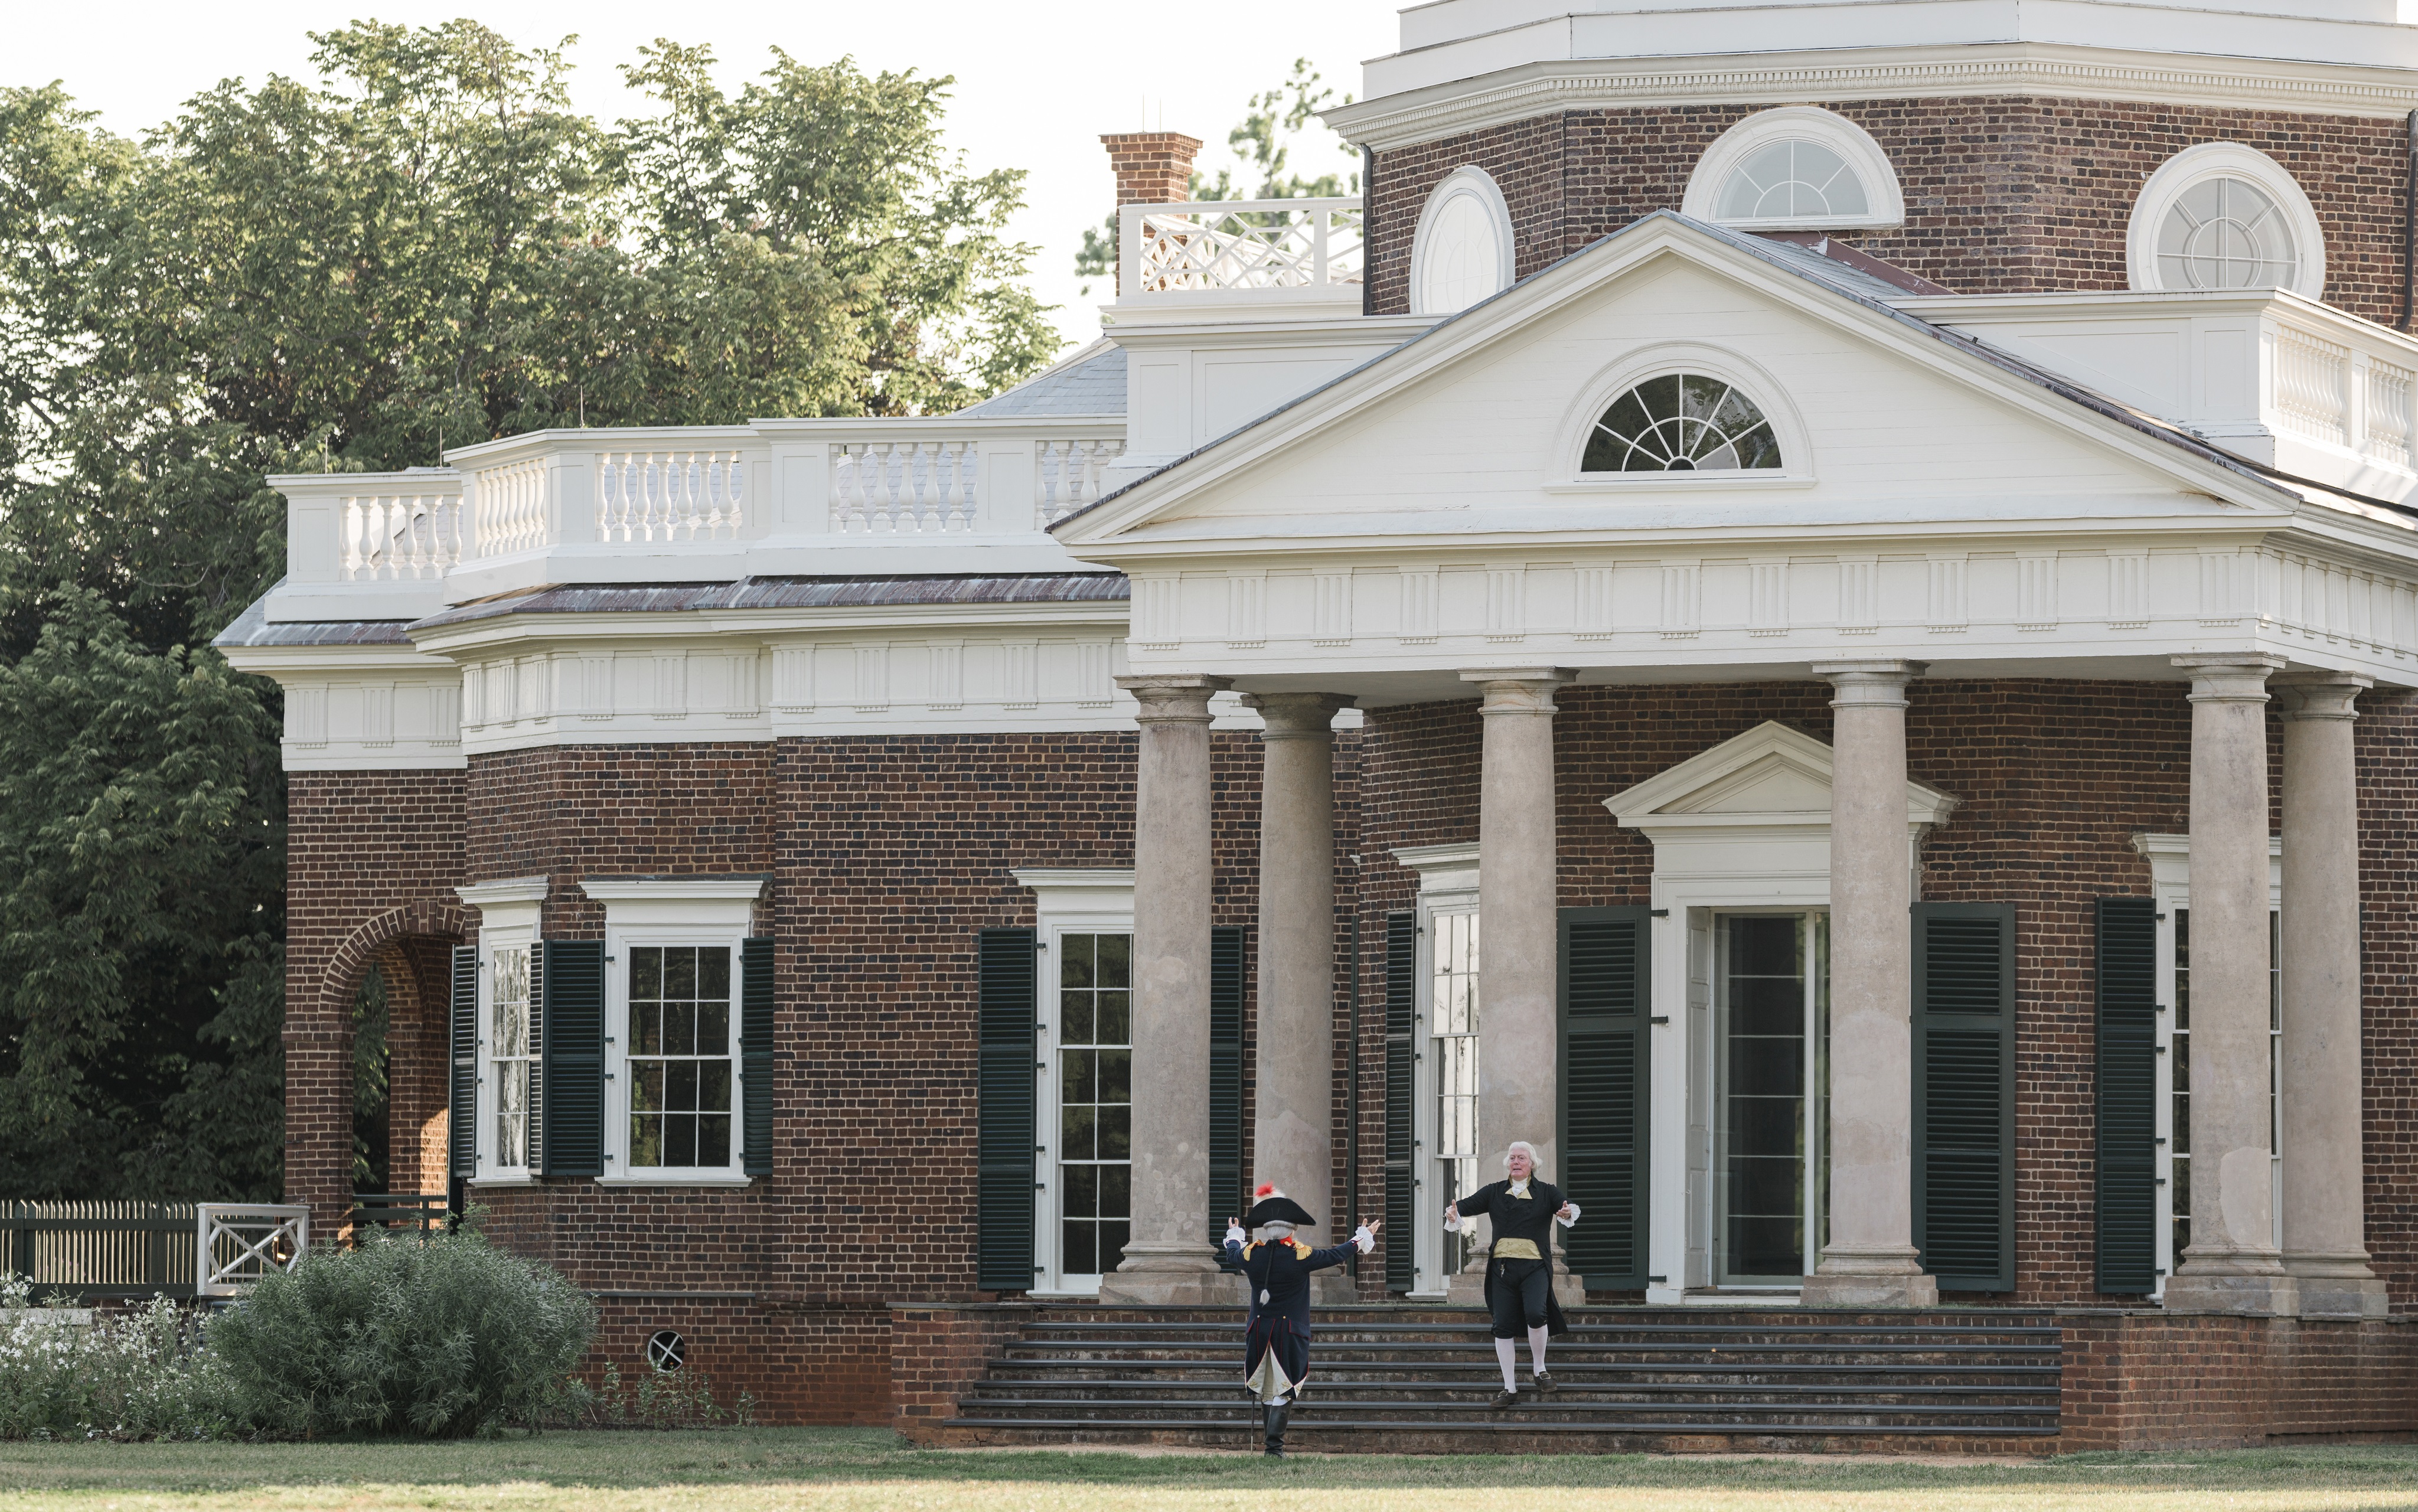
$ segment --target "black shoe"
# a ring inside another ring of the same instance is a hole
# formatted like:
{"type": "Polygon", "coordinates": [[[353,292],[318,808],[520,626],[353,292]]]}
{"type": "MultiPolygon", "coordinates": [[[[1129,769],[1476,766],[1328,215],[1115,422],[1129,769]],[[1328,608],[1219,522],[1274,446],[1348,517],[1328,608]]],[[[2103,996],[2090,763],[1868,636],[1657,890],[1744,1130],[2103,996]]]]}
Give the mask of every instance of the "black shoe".
{"type": "Polygon", "coordinates": [[[1516,1389],[1507,1389],[1494,1396],[1489,1403],[1490,1410],[1500,1411],[1515,1406],[1519,1400],[1516,1389]]]}
{"type": "Polygon", "coordinates": [[[1270,1458],[1283,1459],[1283,1438],[1289,1419],[1290,1405],[1277,1405],[1267,1409],[1265,1434],[1265,1455],[1270,1458]]]}
{"type": "Polygon", "coordinates": [[[1541,1393],[1549,1393],[1557,1389],[1557,1384],[1549,1373],[1539,1371],[1534,1374],[1533,1381],[1534,1389],[1541,1393]]]}

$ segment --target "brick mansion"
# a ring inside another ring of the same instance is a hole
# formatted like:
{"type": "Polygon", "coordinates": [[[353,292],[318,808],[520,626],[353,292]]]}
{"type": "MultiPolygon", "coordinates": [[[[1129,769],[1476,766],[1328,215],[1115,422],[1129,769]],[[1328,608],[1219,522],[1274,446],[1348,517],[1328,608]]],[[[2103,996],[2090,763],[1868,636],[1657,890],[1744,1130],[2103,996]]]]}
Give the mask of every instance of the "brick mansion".
{"type": "Polygon", "coordinates": [[[559,1267],[599,1302],[599,1360],[694,1369],[782,1421],[889,1423],[929,1442],[1124,1436],[1207,1441],[1241,1421],[1238,1286],[1214,1245],[1261,1181],[1303,1201],[1327,1245],[1379,1218],[1378,1249],[1321,1291],[1324,1387],[1293,1421],[1309,1444],[2135,1448],[2418,1432],[2418,32],[2386,1],[1444,0],[1414,8],[1332,124],[1364,154],[1358,196],[1191,203],[1191,137],[1112,135],[1121,259],[1104,337],[1024,385],[950,416],[542,432],[456,450],[426,470],[286,477],[289,573],[218,644],[283,687],[290,820],[285,1184],[329,1232],[352,1210],[354,1001],[374,969],[390,1002],[390,1186],[482,1209],[493,1240],[559,1267]],[[1478,1281],[1445,1204],[1495,1177],[1514,1138],[1584,1210],[1554,1263],[1577,1338],[1552,1408],[1486,1416],[1487,1371],[1452,1375],[1478,1281]]]}

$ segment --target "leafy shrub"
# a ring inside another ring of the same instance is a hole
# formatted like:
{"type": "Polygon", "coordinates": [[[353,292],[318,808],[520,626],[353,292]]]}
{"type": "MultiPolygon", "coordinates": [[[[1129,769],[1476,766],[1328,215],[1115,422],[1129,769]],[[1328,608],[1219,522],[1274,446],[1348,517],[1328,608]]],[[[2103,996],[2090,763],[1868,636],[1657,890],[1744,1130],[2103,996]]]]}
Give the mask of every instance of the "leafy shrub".
{"type": "Polygon", "coordinates": [[[635,1385],[624,1382],[619,1365],[607,1363],[600,1387],[581,1390],[570,1402],[571,1412],[563,1421],[572,1426],[599,1428],[697,1428],[753,1425],[757,1403],[752,1394],[741,1393],[734,1409],[724,1409],[714,1399],[710,1378],[689,1369],[668,1374],[650,1370],[640,1372],[635,1385]]]}
{"type": "Polygon", "coordinates": [[[512,1423],[530,1424],[561,1416],[585,1396],[569,1378],[595,1334],[595,1311],[589,1299],[554,1270],[499,1250],[467,1229],[451,1233],[393,1238],[374,1234],[358,1249],[314,1249],[291,1272],[269,1275],[208,1326],[207,1344],[225,1388],[227,1415],[243,1432],[306,1437],[352,1432],[460,1436],[512,1423]]]}
{"type": "Polygon", "coordinates": [[[200,1351],[200,1321],[162,1297],[142,1311],[78,1325],[28,1310],[29,1287],[22,1276],[0,1277],[0,1439],[47,1439],[207,1437],[224,1431],[222,1394],[211,1362],[200,1351]]]}

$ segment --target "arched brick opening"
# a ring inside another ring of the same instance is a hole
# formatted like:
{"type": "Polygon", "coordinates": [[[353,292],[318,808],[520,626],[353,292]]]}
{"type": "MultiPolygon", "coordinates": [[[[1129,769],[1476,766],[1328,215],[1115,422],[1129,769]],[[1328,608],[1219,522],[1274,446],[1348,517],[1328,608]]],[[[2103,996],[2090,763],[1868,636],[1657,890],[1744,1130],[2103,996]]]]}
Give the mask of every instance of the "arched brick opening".
{"type": "Polygon", "coordinates": [[[284,1184],[288,1200],[310,1204],[315,1231],[338,1235],[353,1203],[353,1007],[373,963],[379,968],[389,997],[390,1107],[389,1186],[394,1192],[442,1192],[445,1183],[447,1057],[451,952],[468,933],[467,912],[457,904],[428,900],[388,909],[356,927],[328,958],[315,982],[290,982],[285,1032],[287,1127],[284,1184]]]}

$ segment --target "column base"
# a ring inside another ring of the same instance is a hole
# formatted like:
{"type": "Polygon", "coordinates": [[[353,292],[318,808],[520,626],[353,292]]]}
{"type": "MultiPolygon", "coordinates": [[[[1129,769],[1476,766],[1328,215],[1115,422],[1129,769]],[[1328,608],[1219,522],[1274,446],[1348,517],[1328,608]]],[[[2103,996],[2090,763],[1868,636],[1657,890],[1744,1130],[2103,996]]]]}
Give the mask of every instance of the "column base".
{"type": "Polygon", "coordinates": [[[2298,1285],[2300,1317],[2351,1318],[2385,1318],[2389,1312],[2387,1282],[2374,1274],[2364,1253],[2345,1255],[2287,1254],[2284,1268],[2298,1285]]]}
{"type": "Polygon", "coordinates": [[[1835,1245],[1826,1249],[1815,1273],[1805,1277],[1800,1293],[1801,1306],[1816,1307],[1887,1308],[1930,1308],[1939,1306],[1936,1279],[1921,1270],[1919,1252],[1910,1246],[1850,1249],[1835,1245]]]}
{"type": "Polygon", "coordinates": [[[1244,1280],[1220,1270],[1213,1258],[1188,1246],[1177,1253],[1135,1255],[1128,1245],[1127,1257],[1118,1269],[1101,1276],[1099,1296],[1100,1306],[1187,1306],[1231,1307],[1245,1303],[1244,1280]]]}
{"type": "Polygon", "coordinates": [[[2298,1278],[2281,1272],[2254,1274],[2193,1272],[2187,1261],[2185,1269],[2169,1277],[2164,1295],[2165,1310],[2179,1313],[2298,1315],[2302,1309],[2298,1278]]]}

